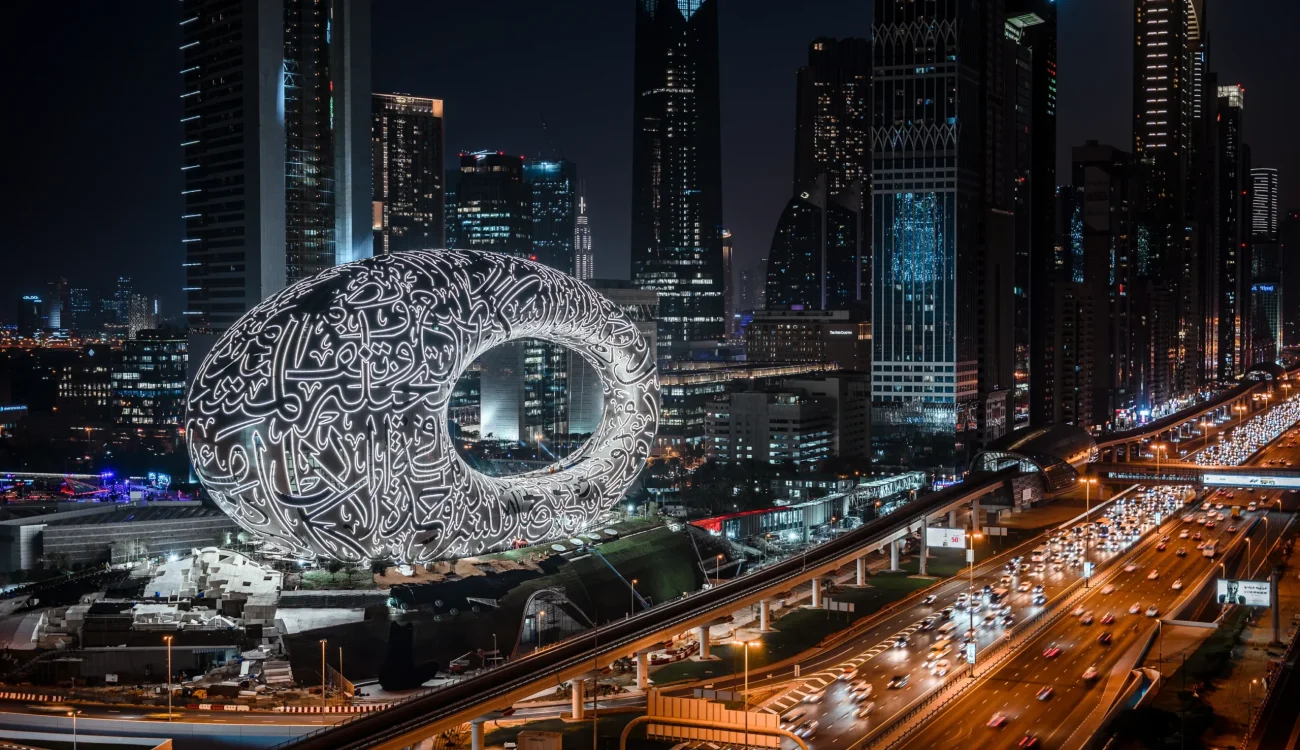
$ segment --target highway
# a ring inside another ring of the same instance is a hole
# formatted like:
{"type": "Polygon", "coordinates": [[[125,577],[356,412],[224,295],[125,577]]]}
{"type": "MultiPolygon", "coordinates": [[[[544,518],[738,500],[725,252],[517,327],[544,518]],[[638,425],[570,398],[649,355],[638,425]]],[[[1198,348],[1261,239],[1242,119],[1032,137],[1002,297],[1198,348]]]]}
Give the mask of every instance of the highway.
{"type": "MultiPolygon", "coordinates": [[[[1144,611],[1154,604],[1162,617],[1195,583],[1218,566],[1224,550],[1241,540],[1257,516],[1268,516],[1269,523],[1256,522],[1251,541],[1256,569],[1266,559],[1261,549],[1271,548],[1283,532],[1290,512],[1244,512],[1242,519],[1221,521],[1211,533],[1199,524],[1174,517],[1162,525],[1161,533],[1172,537],[1164,552],[1151,542],[1138,551],[1136,571],[1117,574],[1114,593],[1106,596],[1100,588],[1084,598],[1083,607],[1096,613],[1097,621],[1088,627],[1067,615],[976,687],[941,712],[903,746],[910,748],[946,748],[958,743],[964,748],[1013,746],[1028,733],[1036,734],[1041,748],[1078,748],[1086,738],[1080,727],[1100,718],[1100,703],[1108,680],[1122,680],[1130,665],[1126,653],[1156,626],[1144,611]],[[1213,563],[1198,553],[1191,539],[1178,539],[1183,528],[1218,540],[1220,554],[1213,563]],[[1000,729],[985,726],[997,712],[1008,719],[1000,729]],[[1063,651],[1053,659],[1045,658],[1044,651],[1054,642],[1063,651]],[[1108,645],[1098,644],[1097,637],[1109,629],[1114,640],[1108,645]],[[1091,667],[1099,670],[1097,680],[1083,680],[1083,672],[1091,667]],[[1104,626],[1100,621],[1106,611],[1115,615],[1114,625],[1104,626]],[[1045,687],[1052,687],[1052,696],[1039,701],[1036,694],[1045,687]],[[1174,578],[1182,578],[1184,592],[1171,589],[1174,578]],[[1180,545],[1189,551],[1184,559],[1174,555],[1180,545]],[[1129,606],[1140,603],[1141,613],[1129,614],[1129,606]],[[1157,580],[1147,579],[1152,568],[1160,571],[1157,580]],[[1236,532],[1227,531],[1235,522],[1236,532]]],[[[1252,500],[1266,501],[1276,509],[1277,493],[1233,491],[1237,497],[1213,496],[1215,502],[1243,504],[1252,500]]],[[[1300,459],[1300,449],[1288,446],[1285,440],[1266,450],[1255,460],[1300,459]]]]}
{"type": "MultiPolygon", "coordinates": [[[[929,649],[940,637],[936,631],[917,632],[914,626],[917,619],[950,604],[969,587],[966,581],[955,579],[942,589],[943,593],[933,607],[911,612],[911,642],[907,648],[893,648],[876,646],[848,663],[859,668],[858,679],[865,679],[871,684],[873,695],[865,701],[856,702],[849,697],[850,682],[831,680],[821,703],[792,706],[792,712],[805,712],[796,723],[814,720],[819,723],[811,744],[815,747],[849,746],[874,729],[900,713],[916,699],[942,681],[941,676],[931,675],[926,663],[929,649]],[[889,689],[887,685],[893,676],[908,676],[907,684],[903,688],[889,689]],[[872,712],[866,718],[859,718],[856,711],[868,702],[875,703],[872,712]]],[[[1041,608],[1032,604],[1032,592],[1019,592],[1020,584],[1043,585],[1047,596],[1053,598],[1082,576],[1080,567],[1067,567],[1059,572],[1035,576],[1031,570],[1013,577],[1012,593],[1008,600],[1016,617],[1022,620],[1037,614],[1041,608]]],[[[957,611],[953,620],[958,626],[952,652],[944,655],[954,673],[966,667],[960,651],[960,638],[972,621],[968,612],[957,611]]],[[[978,625],[986,612],[986,607],[975,619],[980,652],[992,644],[1005,633],[1002,627],[985,628],[978,625]]],[[[1129,547],[1116,551],[1104,550],[1095,539],[1087,555],[1097,563],[1117,556],[1132,556],[1133,548],[1129,547]]],[[[997,574],[977,580],[977,591],[987,583],[996,585],[999,568],[997,574]]],[[[874,638],[864,639],[874,644],[880,642],[882,631],[873,629],[874,638]]],[[[802,687],[791,694],[800,696],[813,691],[808,687],[802,687]]],[[[1107,508],[1091,516],[1095,520],[1114,510],[1107,508]]],[[[838,665],[821,676],[830,677],[840,669],[838,665]]],[[[772,709],[782,711],[788,706],[779,702],[772,709]]],[[[1182,505],[1174,500],[1167,507],[1175,509],[1182,505]]],[[[1145,522],[1142,529],[1150,528],[1151,523],[1145,522]]],[[[1097,633],[1106,628],[1095,625],[1097,633]]],[[[1121,501],[1131,507],[1134,503],[1121,501]]]]}
{"type": "MultiPolygon", "coordinates": [[[[801,679],[779,699],[765,707],[779,713],[802,709],[806,714],[803,720],[819,720],[823,726],[820,732],[835,733],[837,708],[835,699],[846,685],[835,680],[845,666],[856,667],[862,672],[859,678],[879,682],[878,689],[895,673],[914,673],[908,685],[900,690],[878,692],[874,699],[878,716],[886,716],[897,710],[940,679],[920,669],[935,631],[920,631],[918,627],[923,619],[940,611],[971,588],[969,576],[961,575],[947,580],[929,591],[937,598],[933,604],[925,604],[920,600],[875,619],[866,630],[842,644],[799,663],[801,679]],[[803,697],[831,685],[822,704],[801,704],[803,697]],[[895,640],[900,634],[925,645],[919,649],[895,647],[895,640]]],[[[1043,594],[1050,599],[1079,578],[1080,568],[1076,566],[1053,571],[1049,566],[1044,575],[1018,578],[1008,599],[1017,618],[1022,619],[1035,614],[1042,608],[1032,603],[1033,593],[1014,590],[1021,582],[1044,586],[1043,594]]],[[[749,682],[751,693],[794,680],[792,666],[778,670],[754,669],[749,682]]],[[[1004,553],[992,559],[992,564],[978,563],[975,570],[974,587],[981,590],[985,585],[998,586],[1000,577],[1006,573],[1002,563],[1011,556],[1004,553]]],[[[1001,636],[1002,628],[978,628],[980,650],[990,646],[1001,636]]],[[[743,682],[743,674],[715,680],[709,684],[720,690],[739,690],[743,682]]],[[[958,637],[972,624],[969,611],[954,618],[958,637]]],[[[1118,553],[1093,548],[1087,558],[1098,563],[1118,553]]],[[[1041,542],[1041,538],[1020,547],[1026,564],[1030,568],[1029,550],[1041,542]]],[[[956,643],[954,650],[945,657],[955,666],[959,660],[956,643]]],[[[1093,508],[1091,518],[1104,516],[1106,504],[1093,508]]],[[[984,608],[973,619],[977,627],[988,610],[984,608]]]]}

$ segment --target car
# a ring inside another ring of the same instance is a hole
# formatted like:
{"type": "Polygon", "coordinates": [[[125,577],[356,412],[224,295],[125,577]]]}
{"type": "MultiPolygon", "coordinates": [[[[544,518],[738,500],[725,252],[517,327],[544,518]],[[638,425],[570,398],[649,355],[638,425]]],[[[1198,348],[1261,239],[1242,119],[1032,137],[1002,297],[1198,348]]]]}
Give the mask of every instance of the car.
{"type": "Polygon", "coordinates": [[[1212,521],[1211,521],[1206,524],[1206,529],[1214,529],[1216,526],[1216,522],[1212,521]]]}
{"type": "Polygon", "coordinates": [[[1031,584],[1028,582],[1022,582],[1016,589],[1020,592],[1029,592],[1031,589],[1031,584]]]}
{"type": "Polygon", "coordinates": [[[1060,655],[1063,650],[1053,642],[1043,653],[1044,658],[1050,659],[1060,655]]]}
{"type": "Polygon", "coordinates": [[[1187,529],[1183,529],[1179,534],[1179,539],[1189,539],[1190,533],[1187,529]]]}
{"type": "Polygon", "coordinates": [[[1206,542],[1202,541],[1197,543],[1196,548],[1198,550],[1202,550],[1207,546],[1206,542]]]}
{"type": "Polygon", "coordinates": [[[1167,535],[1163,535],[1160,540],[1162,543],[1166,543],[1170,541],[1170,537],[1167,535]]]}
{"type": "Polygon", "coordinates": [[[1166,543],[1160,542],[1156,547],[1156,551],[1161,552],[1166,551],[1167,547],[1166,543]]]}
{"type": "Polygon", "coordinates": [[[1190,523],[1195,521],[1195,515],[1190,514],[1188,515],[1184,515],[1182,519],[1185,523],[1190,523]]]}
{"type": "Polygon", "coordinates": [[[1130,563],[1125,566],[1123,570],[1127,573],[1131,573],[1137,571],[1137,565],[1134,563],[1130,563]]]}
{"type": "Polygon", "coordinates": [[[1101,589],[1101,594],[1105,595],[1109,595],[1115,591],[1115,585],[1108,584],[1101,589]]]}
{"type": "Polygon", "coordinates": [[[1235,525],[1229,525],[1226,530],[1229,533],[1235,533],[1238,529],[1239,528],[1235,525]]]}
{"type": "Polygon", "coordinates": [[[934,604],[938,597],[934,594],[932,594],[927,596],[922,600],[921,605],[930,605],[934,604]]]}
{"type": "Polygon", "coordinates": [[[1157,580],[1159,577],[1159,573],[1158,569],[1152,569],[1146,578],[1149,580],[1157,580]]]}
{"type": "Polygon", "coordinates": [[[1203,536],[1199,531],[1192,536],[1193,541],[1199,541],[1203,539],[1203,536]]]}
{"type": "Polygon", "coordinates": [[[1181,579],[1176,579],[1171,586],[1172,590],[1179,591],[1183,585],[1181,579]]]}
{"type": "Polygon", "coordinates": [[[1002,626],[1009,627],[1014,624],[1015,618],[1013,614],[1007,613],[1002,615],[1001,622],[1002,626]]]}
{"type": "Polygon", "coordinates": [[[934,628],[937,622],[936,617],[932,615],[925,618],[918,624],[917,629],[922,632],[928,631],[934,628]]]}
{"type": "Polygon", "coordinates": [[[1142,610],[1140,603],[1135,602],[1129,609],[1129,614],[1137,614],[1142,610]]]}
{"type": "Polygon", "coordinates": [[[1146,610],[1145,615],[1148,617],[1157,617],[1159,614],[1158,608],[1154,605],[1152,605],[1146,610]]]}
{"type": "Polygon", "coordinates": [[[952,649],[951,645],[947,641],[940,643],[936,643],[930,650],[926,658],[925,663],[930,664],[950,653],[952,649]]]}
{"type": "Polygon", "coordinates": [[[840,681],[850,682],[857,678],[859,672],[857,668],[851,667],[844,667],[836,678],[840,681]]]}
{"type": "Polygon", "coordinates": [[[821,703],[824,698],[824,691],[815,691],[804,696],[803,701],[805,703],[814,704],[821,703]]]}
{"type": "Polygon", "coordinates": [[[868,701],[859,708],[856,713],[856,718],[865,718],[870,715],[875,707],[875,703],[871,701],[868,701]]]}
{"type": "Polygon", "coordinates": [[[800,737],[806,739],[814,736],[819,726],[819,722],[815,720],[810,720],[799,727],[794,733],[800,737]]]}
{"type": "Polygon", "coordinates": [[[1218,503],[1214,506],[1216,510],[1222,510],[1225,508],[1225,504],[1220,502],[1221,503],[1218,503]]]}
{"type": "Polygon", "coordinates": [[[1109,631],[1104,632],[1097,638],[1097,642],[1102,645],[1109,645],[1112,640],[1112,633],[1109,631]]]}
{"type": "Polygon", "coordinates": [[[1007,723],[1008,719],[1006,715],[1000,712],[996,712],[989,720],[986,724],[987,727],[994,728],[1001,728],[1007,723]]]}
{"type": "Polygon", "coordinates": [[[1176,556],[1180,557],[1184,557],[1187,555],[1187,551],[1185,547],[1180,547],[1175,552],[1176,556]]]}
{"type": "Polygon", "coordinates": [[[781,728],[792,731],[799,727],[807,712],[805,709],[794,709],[783,715],[780,720],[780,724],[781,728]]]}
{"type": "Polygon", "coordinates": [[[1094,620],[1094,615],[1092,611],[1088,611],[1083,614],[1079,619],[1080,625],[1091,625],[1094,620]]]}
{"type": "Polygon", "coordinates": [[[1075,617],[1079,617],[1083,615],[1086,609],[1081,605],[1079,605],[1072,611],[1071,615],[1075,617]]]}
{"type": "Polygon", "coordinates": [[[1054,692],[1052,686],[1045,686],[1039,690],[1037,694],[1037,700],[1042,701],[1050,699],[1054,692]]]}
{"type": "Polygon", "coordinates": [[[909,680],[909,675],[896,675],[891,678],[887,684],[887,689],[900,689],[906,686],[909,680]]]}
{"type": "Polygon", "coordinates": [[[909,644],[910,640],[908,636],[904,634],[900,634],[895,638],[894,643],[895,648],[905,648],[909,644]]]}
{"type": "Polygon", "coordinates": [[[970,597],[969,593],[965,592],[960,592],[956,598],[956,602],[961,603],[966,601],[970,597]]]}
{"type": "Polygon", "coordinates": [[[1042,605],[1046,603],[1047,599],[1046,595],[1042,593],[1038,593],[1033,596],[1032,603],[1035,605],[1042,605]]]}
{"type": "Polygon", "coordinates": [[[930,675],[941,677],[945,676],[949,671],[951,663],[948,659],[940,659],[934,663],[930,670],[930,675]]]}
{"type": "Polygon", "coordinates": [[[1003,575],[998,582],[1002,586],[1010,586],[1013,582],[1013,578],[1009,575],[1003,575]]]}
{"type": "Polygon", "coordinates": [[[1033,594],[1039,594],[1044,593],[1044,588],[1043,584],[1035,584],[1032,590],[1033,594]]]}
{"type": "Polygon", "coordinates": [[[941,617],[946,618],[950,618],[954,615],[955,609],[951,606],[946,607],[938,613],[941,617]]]}
{"type": "Polygon", "coordinates": [[[851,687],[851,692],[859,696],[859,700],[869,698],[873,695],[873,686],[865,680],[860,680],[853,683],[851,687]]]}
{"type": "Polygon", "coordinates": [[[1018,746],[1022,748],[1035,748],[1039,747],[1039,739],[1037,735],[1031,732],[1024,735],[1018,743],[1018,746]]]}
{"type": "Polygon", "coordinates": [[[1108,625],[1114,623],[1115,619],[1113,614],[1107,611],[1103,616],[1100,622],[1104,625],[1108,625]]]}
{"type": "Polygon", "coordinates": [[[1099,674],[1097,669],[1094,665],[1086,669],[1082,675],[1082,679],[1087,680],[1092,680],[1096,678],[1099,674]]]}

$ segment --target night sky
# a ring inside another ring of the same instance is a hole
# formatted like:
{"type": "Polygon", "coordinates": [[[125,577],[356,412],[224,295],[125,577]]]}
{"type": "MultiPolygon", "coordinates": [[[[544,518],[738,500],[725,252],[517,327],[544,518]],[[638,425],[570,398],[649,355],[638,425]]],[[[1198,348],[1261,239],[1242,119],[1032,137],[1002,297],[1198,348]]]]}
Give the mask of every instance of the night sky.
{"type": "MultiPolygon", "coordinates": [[[[134,277],[137,291],[161,297],[164,315],[176,316],[182,305],[179,116],[179,20],[174,0],[146,2],[30,3],[8,7],[1,54],[9,88],[3,128],[3,273],[0,277],[0,320],[12,321],[18,295],[44,292],[45,281],[62,274],[74,285],[106,290],[120,273],[134,277]]],[[[633,0],[473,0],[374,0],[374,89],[444,99],[448,154],[487,147],[531,156],[554,149],[577,164],[590,206],[597,276],[623,278],[629,270],[630,152],[633,0]]],[[[816,36],[868,36],[871,14],[869,0],[721,0],[724,211],[742,264],[765,254],[776,219],[790,192],[795,70],[805,59],[807,43],[816,36]]],[[[1213,66],[1223,83],[1242,83],[1247,89],[1245,134],[1256,165],[1281,169],[1283,208],[1300,207],[1300,95],[1300,48],[1292,36],[1300,24],[1300,3],[1295,0],[1209,0],[1213,66]]],[[[1091,138],[1130,148],[1131,0],[1061,0],[1058,183],[1068,179],[1069,147],[1091,138]]]]}

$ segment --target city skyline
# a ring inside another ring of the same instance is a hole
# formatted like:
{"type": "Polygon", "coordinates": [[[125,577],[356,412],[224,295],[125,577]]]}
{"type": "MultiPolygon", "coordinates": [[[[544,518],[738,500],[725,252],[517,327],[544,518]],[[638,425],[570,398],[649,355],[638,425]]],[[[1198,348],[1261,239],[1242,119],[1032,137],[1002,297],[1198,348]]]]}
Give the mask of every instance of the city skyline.
{"type": "MultiPolygon", "coordinates": [[[[583,169],[590,217],[602,236],[595,260],[596,278],[628,278],[630,154],[631,7],[592,2],[561,16],[523,3],[495,2],[509,17],[524,21],[503,32],[499,58],[482,61],[482,74],[471,75],[455,60],[468,49],[453,31],[483,9],[384,2],[374,12],[373,90],[437,98],[447,102],[447,153],[498,145],[530,156],[545,153],[548,141],[583,169]],[[482,83],[505,74],[515,49],[536,49],[532,31],[540,26],[581,43],[583,49],[530,61],[525,79],[502,90],[482,83]],[[587,56],[598,56],[607,64],[587,66],[587,56]],[[437,45],[427,44],[429,33],[440,37],[437,45]]],[[[86,29],[122,28],[121,39],[149,38],[151,44],[101,49],[96,60],[138,84],[112,96],[92,86],[56,106],[64,119],[8,123],[17,142],[29,143],[6,174],[59,196],[62,200],[37,200],[38,190],[10,186],[19,199],[6,207],[15,244],[48,248],[0,282],[0,296],[10,299],[39,292],[59,271],[51,256],[67,257],[99,278],[134,275],[139,287],[157,295],[168,315],[183,309],[181,267],[173,260],[184,229],[180,219],[180,150],[157,145],[180,140],[173,114],[182,91],[178,73],[180,34],[170,6],[139,6],[113,9],[88,8],[86,29]],[[103,166],[92,175],[82,174],[75,160],[50,148],[94,123],[119,147],[98,154],[103,166]],[[106,199],[83,209],[88,219],[57,233],[50,231],[77,180],[106,189],[106,199]],[[138,270],[122,259],[128,256],[141,259],[138,270]]],[[[782,206],[788,199],[793,154],[795,70],[806,61],[806,45],[817,36],[868,35],[871,3],[828,0],[809,13],[789,18],[775,1],[722,6],[720,25],[722,99],[724,214],[735,239],[739,268],[765,253],[782,206]]],[[[1132,3],[1123,0],[1091,3],[1059,2],[1061,92],[1057,155],[1058,176],[1068,174],[1070,149],[1092,139],[1122,147],[1129,145],[1129,54],[1097,55],[1097,49],[1128,50],[1132,3]],[[1091,106],[1098,96],[1113,96],[1116,107],[1091,106]]],[[[1253,165],[1275,167],[1282,173],[1280,211],[1296,209],[1298,194],[1286,176],[1300,172],[1300,145],[1285,132],[1300,105],[1286,96],[1285,72],[1298,66],[1297,51],[1280,36],[1300,8],[1277,0],[1249,16],[1233,13],[1221,2],[1209,4],[1219,83],[1243,83],[1249,92],[1253,165]]],[[[19,93],[67,86],[90,31],[73,29],[69,35],[32,47],[23,40],[8,50],[17,59],[40,61],[19,84],[19,93]]],[[[48,10],[20,7],[16,25],[39,27],[48,10]]],[[[10,320],[12,305],[5,305],[2,319],[10,320]]]]}

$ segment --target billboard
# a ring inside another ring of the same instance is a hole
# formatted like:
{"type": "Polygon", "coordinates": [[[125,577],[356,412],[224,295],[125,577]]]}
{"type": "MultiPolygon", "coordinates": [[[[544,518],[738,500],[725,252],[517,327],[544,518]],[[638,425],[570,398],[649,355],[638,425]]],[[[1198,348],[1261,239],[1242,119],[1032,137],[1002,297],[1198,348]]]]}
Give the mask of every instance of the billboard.
{"type": "Polygon", "coordinates": [[[1223,604],[1236,604],[1250,606],[1269,607],[1271,602],[1271,583],[1267,581],[1233,580],[1229,579],[1217,579],[1216,584],[1216,602],[1223,604]]]}
{"type": "Polygon", "coordinates": [[[1260,487],[1284,489],[1300,489],[1300,476],[1271,476],[1236,474],[1223,474],[1207,473],[1202,475],[1202,481],[1205,486],[1242,487],[1260,487]]]}
{"type": "Polygon", "coordinates": [[[966,531],[962,529],[955,529],[926,527],[926,543],[928,547],[953,548],[964,548],[966,544],[966,531]]]}

